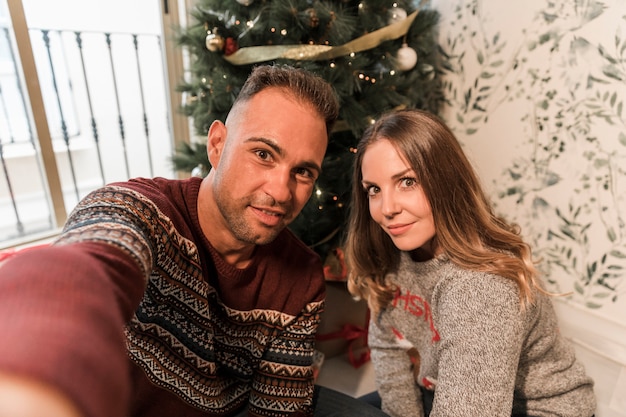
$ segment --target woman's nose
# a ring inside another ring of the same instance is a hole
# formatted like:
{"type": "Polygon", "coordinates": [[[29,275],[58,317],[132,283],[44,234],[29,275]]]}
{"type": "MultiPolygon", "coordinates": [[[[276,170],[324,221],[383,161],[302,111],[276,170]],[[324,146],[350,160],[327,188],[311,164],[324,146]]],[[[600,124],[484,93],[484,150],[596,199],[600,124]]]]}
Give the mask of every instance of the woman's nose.
{"type": "Polygon", "coordinates": [[[382,205],[381,210],[383,215],[387,217],[391,217],[399,213],[400,209],[394,194],[392,191],[382,192],[382,205]]]}

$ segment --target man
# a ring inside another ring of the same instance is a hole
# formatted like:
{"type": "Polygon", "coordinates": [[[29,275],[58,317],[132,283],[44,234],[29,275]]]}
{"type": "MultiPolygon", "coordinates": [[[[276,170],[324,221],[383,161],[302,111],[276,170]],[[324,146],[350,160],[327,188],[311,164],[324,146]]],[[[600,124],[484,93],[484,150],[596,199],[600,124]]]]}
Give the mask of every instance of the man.
{"type": "Polygon", "coordinates": [[[62,233],[52,246],[13,257],[0,270],[0,416],[83,416],[96,417],[133,416],[313,416],[384,415],[371,407],[335,392],[314,386],[311,366],[315,334],[323,307],[325,289],[320,259],[285,228],[303,208],[320,173],[330,131],[339,111],[332,89],[318,77],[290,67],[263,66],[255,69],[239,94],[225,122],[215,121],[208,132],[208,157],[213,168],[205,179],[193,178],[187,180],[139,179],[107,186],[88,195],[72,213],[62,233]]]}

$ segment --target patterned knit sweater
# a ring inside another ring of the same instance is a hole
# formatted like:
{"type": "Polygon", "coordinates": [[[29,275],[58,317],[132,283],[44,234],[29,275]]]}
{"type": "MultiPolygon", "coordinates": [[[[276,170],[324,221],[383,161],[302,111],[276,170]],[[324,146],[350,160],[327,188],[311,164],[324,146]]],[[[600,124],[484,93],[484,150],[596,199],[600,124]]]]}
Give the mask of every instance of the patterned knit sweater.
{"type": "Polygon", "coordinates": [[[196,209],[200,178],[185,180],[141,179],[110,185],[87,196],[72,213],[61,236],[53,246],[15,256],[0,268],[0,369],[37,377],[61,388],[88,417],[137,416],[229,416],[248,404],[250,416],[311,416],[314,383],[311,367],[315,333],[323,306],[325,288],[320,258],[285,229],[273,243],[257,248],[251,266],[239,270],[226,263],[201,233],[196,209]]]}
{"type": "Polygon", "coordinates": [[[413,262],[407,253],[403,253],[398,273],[387,276],[400,287],[391,305],[370,322],[369,342],[379,391],[383,401],[383,409],[392,417],[423,416],[421,394],[417,384],[434,391],[434,402],[430,417],[456,417],[471,416],[510,417],[512,413],[540,417],[589,417],[594,413],[595,405],[593,383],[575,357],[572,347],[559,333],[557,321],[550,298],[538,293],[536,303],[524,312],[520,308],[517,285],[512,281],[502,277],[461,269],[443,255],[426,262],[413,262]],[[419,351],[421,358],[419,371],[415,377],[406,351],[412,347],[419,351]]]}

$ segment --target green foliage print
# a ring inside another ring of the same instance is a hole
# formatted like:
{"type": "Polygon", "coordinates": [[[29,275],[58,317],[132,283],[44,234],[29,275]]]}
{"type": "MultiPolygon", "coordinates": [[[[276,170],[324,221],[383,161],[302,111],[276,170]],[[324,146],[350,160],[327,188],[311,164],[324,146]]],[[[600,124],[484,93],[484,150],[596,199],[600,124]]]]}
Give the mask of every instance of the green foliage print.
{"type": "Polygon", "coordinates": [[[512,140],[511,147],[516,147],[516,156],[505,167],[500,178],[494,180],[494,193],[498,210],[521,226],[524,234],[533,245],[549,290],[569,294],[571,300],[592,309],[598,309],[615,302],[626,292],[626,280],[622,274],[626,264],[626,116],[623,109],[626,96],[626,17],[619,1],[609,2],[573,0],[538,1],[535,16],[518,39],[506,32],[505,23],[490,26],[485,16],[487,0],[458,3],[449,33],[440,35],[440,45],[447,58],[445,89],[449,110],[449,122],[462,141],[468,141],[489,123],[495,112],[513,108],[526,110],[519,113],[520,130],[492,139],[512,140]]]}

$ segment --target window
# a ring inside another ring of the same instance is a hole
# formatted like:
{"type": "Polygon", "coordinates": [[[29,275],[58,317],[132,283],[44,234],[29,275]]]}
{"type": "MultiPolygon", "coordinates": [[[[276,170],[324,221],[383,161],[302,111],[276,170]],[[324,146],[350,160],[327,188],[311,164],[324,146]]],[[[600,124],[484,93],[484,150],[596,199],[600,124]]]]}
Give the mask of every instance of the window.
{"type": "Polygon", "coordinates": [[[181,98],[174,92],[182,65],[182,55],[172,44],[171,28],[178,22],[178,5],[170,1],[138,0],[131,2],[116,0],[102,2],[79,0],[0,0],[0,247],[11,246],[56,233],[76,203],[90,191],[105,184],[134,177],[175,176],[170,159],[175,145],[173,139],[188,140],[188,122],[176,111],[181,98]]]}

